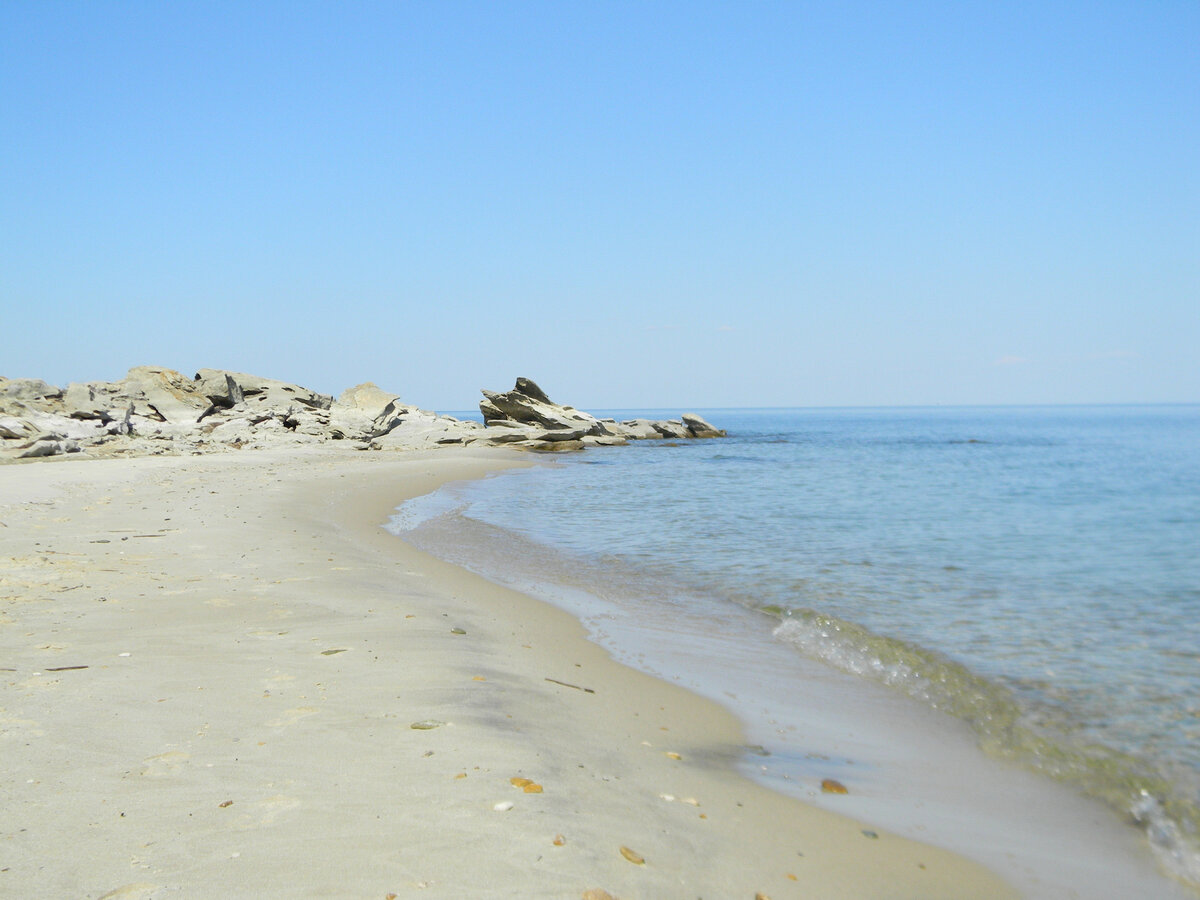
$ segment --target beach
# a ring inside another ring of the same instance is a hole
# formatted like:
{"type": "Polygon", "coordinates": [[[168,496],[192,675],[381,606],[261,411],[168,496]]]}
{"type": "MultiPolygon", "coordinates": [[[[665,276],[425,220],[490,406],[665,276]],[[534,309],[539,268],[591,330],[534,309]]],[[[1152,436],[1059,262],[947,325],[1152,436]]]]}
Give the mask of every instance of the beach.
{"type": "Polygon", "coordinates": [[[773,792],[737,773],[746,739],[736,718],[713,702],[613,661],[570,615],[409,548],[381,527],[399,502],[443,485],[530,462],[528,457],[491,447],[370,455],[324,447],[205,456],[32,463],[0,468],[0,536],[3,661],[0,725],[6,771],[0,894],[33,897],[584,897],[768,897],[1016,897],[1001,874],[950,853],[773,792]]]}

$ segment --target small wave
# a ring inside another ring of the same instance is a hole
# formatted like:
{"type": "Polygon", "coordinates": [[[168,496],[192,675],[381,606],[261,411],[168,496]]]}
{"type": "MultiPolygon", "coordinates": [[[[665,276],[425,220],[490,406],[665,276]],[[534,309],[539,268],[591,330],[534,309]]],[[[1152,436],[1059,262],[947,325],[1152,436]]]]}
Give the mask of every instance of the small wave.
{"type": "Polygon", "coordinates": [[[449,490],[444,489],[410,499],[401,504],[389,519],[386,527],[392,534],[399,535],[412,531],[424,523],[439,517],[465,508],[468,504],[449,490]]]}
{"type": "Polygon", "coordinates": [[[1166,870],[1194,887],[1200,887],[1200,808],[1142,760],[1105,747],[1075,744],[1067,734],[1055,733],[1024,710],[1008,687],[981,677],[946,656],[908,642],[885,637],[862,626],[808,609],[783,610],[772,606],[762,610],[782,619],[773,634],[808,655],[842,670],[892,686],[921,701],[966,721],[976,732],[981,748],[992,754],[1017,760],[1058,780],[1072,783],[1117,809],[1142,828],[1166,870]]]}

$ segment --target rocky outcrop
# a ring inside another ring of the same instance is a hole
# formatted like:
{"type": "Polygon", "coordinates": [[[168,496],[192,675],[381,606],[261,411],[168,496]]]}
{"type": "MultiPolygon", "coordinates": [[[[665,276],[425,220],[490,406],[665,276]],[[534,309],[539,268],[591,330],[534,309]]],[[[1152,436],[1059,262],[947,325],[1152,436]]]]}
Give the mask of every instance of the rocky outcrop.
{"type": "Polygon", "coordinates": [[[685,414],[680,420],[656,421],[641,419],[619,422],[612,419],[600,419],[572,407],[554,403],[537,384],[526,378],[518,378],[512,390],[502,393],[484,390],[480,408],[488,432],[497,432],[491,441],[529,449],[558,451],[586,446],[610,446],[623,444],[631,440],[674,438],[678,439],[725,436],[725,432],[716,428],[696,414],[685,414]]]}
{"type": "Polygon", "coordinates": [[[294,384],[226,370],[202,369],[190,378],[174,370],[151,366],[133,367],[121,381],[72,383],[63,390],[38,379],[0,379],[0,461],[74,454],[94,456],[188,454],[336,442],[359,450],[386,450],[481,444],[544,452],[563,452],[597,446],[614,446],[641,439],[715,437],[725,434],[692,413],[672,421],[602,419],[552,400],[535,382],[520,377],[510,392],[484,391],[480,407],[485,422],[464,421],[415,407],[371,383],[357,385],[334,398],[294,384]]]}

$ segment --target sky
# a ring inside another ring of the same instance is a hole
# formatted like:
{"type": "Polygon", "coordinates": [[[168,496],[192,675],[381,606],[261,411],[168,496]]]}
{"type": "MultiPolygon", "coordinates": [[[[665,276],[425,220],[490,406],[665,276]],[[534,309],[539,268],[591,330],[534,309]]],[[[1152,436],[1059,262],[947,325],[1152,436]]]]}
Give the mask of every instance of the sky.
{"type": "Polygon", "coordinates": [[[584,408],[1200,402],[1200,4],[1193,0],[946,2],[388,2],[0,2],[0,375],[55,382],[119,379],[131,365],[231,368],[335,393],[368,380],[428,409],[459,410],[527,375],[557,400],[584,408]]]}

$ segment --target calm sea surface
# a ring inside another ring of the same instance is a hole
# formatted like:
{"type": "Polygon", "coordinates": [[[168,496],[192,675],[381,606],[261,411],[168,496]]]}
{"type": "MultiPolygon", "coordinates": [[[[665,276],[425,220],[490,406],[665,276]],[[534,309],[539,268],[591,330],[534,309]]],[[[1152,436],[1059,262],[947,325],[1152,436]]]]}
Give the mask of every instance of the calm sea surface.
{"type": "Polygon", "coordinates": [[[984,748],[1074,784],[1140,820],[1180,874],[1200,878],[1200,406],[701,411],[731,437],[674,444],[647,442],[556,458],[550,464],[467,485],[401,512],[399,530],[440,515],[454,515],[549,549],[569,563],[579,583],[617,583],[702,612],[708,604],[734,604],[762,611],[763,629],[797,652],[887,685],[969,721],[984,748]]]}

